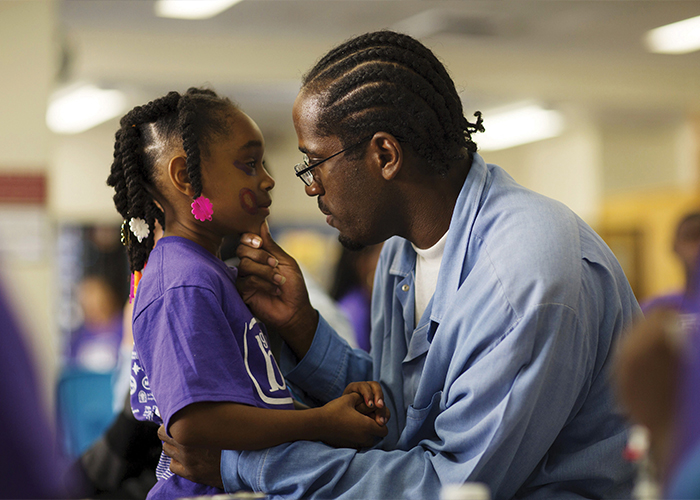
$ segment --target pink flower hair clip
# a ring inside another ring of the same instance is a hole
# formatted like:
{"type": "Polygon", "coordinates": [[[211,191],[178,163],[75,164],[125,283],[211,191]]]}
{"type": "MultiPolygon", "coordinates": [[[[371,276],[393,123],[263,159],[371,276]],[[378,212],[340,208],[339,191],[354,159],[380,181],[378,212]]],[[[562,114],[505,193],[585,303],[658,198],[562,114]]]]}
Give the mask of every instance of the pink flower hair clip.
{"type": "Polygon", "coordinates": [[[213,207],[209,199],[203,196],[200,196],[194,200],[191,205],[192,209],[192,213],[197,220],[202,221],[208,220],[212,220],[213,207]]]}

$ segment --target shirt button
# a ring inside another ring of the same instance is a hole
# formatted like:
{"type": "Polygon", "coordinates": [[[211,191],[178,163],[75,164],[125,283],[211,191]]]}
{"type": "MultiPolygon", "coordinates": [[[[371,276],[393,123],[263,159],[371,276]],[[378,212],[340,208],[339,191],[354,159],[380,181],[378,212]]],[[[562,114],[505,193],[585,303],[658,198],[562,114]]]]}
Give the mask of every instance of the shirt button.
{"type": "Polygon", "coordinates": [[[402,287],[402,291],[407,292],[408,292],[410,288],[409,285],[405,284],[402,287]]]}

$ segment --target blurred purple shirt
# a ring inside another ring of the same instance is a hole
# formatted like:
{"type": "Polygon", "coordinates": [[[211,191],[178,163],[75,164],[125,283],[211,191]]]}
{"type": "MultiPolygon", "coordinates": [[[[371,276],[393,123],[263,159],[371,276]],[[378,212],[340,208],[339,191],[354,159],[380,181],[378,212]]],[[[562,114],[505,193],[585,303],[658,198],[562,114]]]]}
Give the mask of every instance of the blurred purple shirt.
{"type": "Polygon", "coordinates": [[[58,441],[52,431],[41,399],[34,366],[26,347],[23,333],[0,286],[0,498],[67,498],[62,481],[68,463],[58,453],[58,441]]]}

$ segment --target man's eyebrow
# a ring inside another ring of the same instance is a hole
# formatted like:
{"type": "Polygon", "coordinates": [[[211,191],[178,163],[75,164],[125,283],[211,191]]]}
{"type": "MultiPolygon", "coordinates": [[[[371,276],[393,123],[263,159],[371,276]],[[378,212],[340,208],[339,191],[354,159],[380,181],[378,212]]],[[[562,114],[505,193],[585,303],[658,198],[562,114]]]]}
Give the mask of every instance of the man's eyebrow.
{"type": "Polygon", "coordinates": [[[258,140],[252,140],[250,141],[249,141],[240,148],[241,150],[245,149],[260,148],[262,147],[262,142],[258,140]]]}

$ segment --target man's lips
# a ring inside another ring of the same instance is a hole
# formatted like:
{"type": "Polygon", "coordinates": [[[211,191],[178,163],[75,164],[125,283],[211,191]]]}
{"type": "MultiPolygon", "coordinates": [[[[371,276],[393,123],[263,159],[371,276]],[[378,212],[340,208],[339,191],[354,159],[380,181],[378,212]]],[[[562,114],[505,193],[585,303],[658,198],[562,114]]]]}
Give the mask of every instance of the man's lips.
{"type": "Polygon", "coordinates": [[[333,217],[330,211],[323,203],[320,199],[319,197],[318,199],[318,206],[320,211],[325,215],[326,215],[326,222],[327,224],[332,226],[332,221],[333,217]]]}
{"type": "Polygon", "coordinates": [[[317,201],[319,209],[324,215],[329,216],[331,215],[331,213],[329,209],[323,203],[320,198],[317,198],[317,201]]]}

